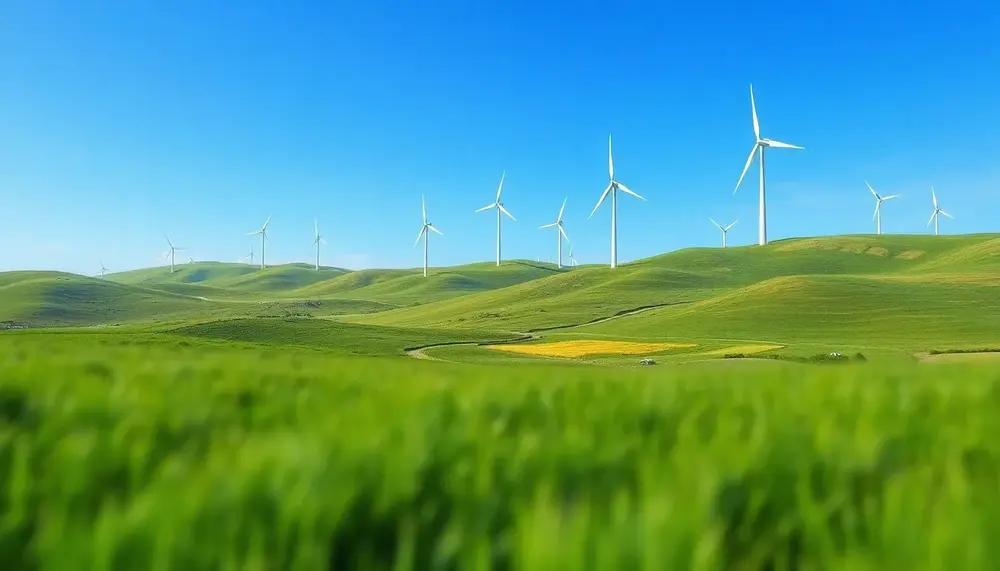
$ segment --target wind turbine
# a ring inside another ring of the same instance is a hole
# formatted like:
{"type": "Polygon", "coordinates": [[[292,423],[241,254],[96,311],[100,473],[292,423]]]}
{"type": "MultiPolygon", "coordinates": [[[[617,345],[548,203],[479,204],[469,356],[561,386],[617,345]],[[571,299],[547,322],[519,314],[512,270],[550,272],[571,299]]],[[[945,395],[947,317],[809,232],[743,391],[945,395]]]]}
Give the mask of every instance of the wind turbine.
{"type": "Polygon", "coordinates": [[[313,244],[316,249],[316,255],[315,270],[319,271],[320,265],[320,244],[328,244],[325,240],[320,234],[318,230],[318,219],[314,219],[314,227],[315,231],[314,236],[315,236],[313,244]]]}
{"type": "Polygon", "coordinates": [[[609,177],[610,181],[608,186],[604,191],[588,219],[591,218],[610,192],[612,199],[611,230],[611,259],[610,268],[617,268],[617,191],[620,190],[644,201],[647,200],[629,189],[614,178],[614,174],[612,154],[612,141],[610,133],[609,135],[609,156],[608,154],[609,177]]]}
{"type": "Polygon", "coordinates": [[[569,239],[564,229],[562,217],[568,197],[566,197],[561,207],[556,222],[540,226],[540,229],[555,227],[558,229],[557,236],[557,268],[562,268],[562,240],[565,239],[569,243],[569,239]]]}
{"type": "Polygon", "coordinates": [[[928,226],[933,221],[934,223],[935,235],[939,235],[939,214],[952,219],[955,218],[940,208],[933,187],[931,187],[934,210],[927,224],[928,226]]]}
{"type": "MultiPolygon", "coordinates": [[[[427,219],[425,200],[422,194],[422,211],[423,221],[422,226],[415,243],[414,244],[414,248],[423,236],[424,240],[424,252],[423,275],[426,278],[428,274],[428,243],[429,235],[428,230],[435,232],[443,236],[443,233],[433,226],[427,219]]],[[[499,257],[498,259],[498,266],[499,264],[499,257]]]]}
{"type": "Polygon", "coordinates": [[[570,248],[569,253],[567,257],[571,266],[575,266],[578,265],[573,253],[572,244],[570,244],[570,248]]]}
{"type": "Polygon", "coordinates": [[[251,249],[249,254],[243,258],[241,259],[244,260],[248,260],[251,265],[253,264],[253,261],[255,254],[253,249],[251,245],[251,249]]]}
{"type": "Polygon", "coordinates": [[[727,248],[726,241],[727,232],[738,223],[738,220],[724,227],[722,226],[711,218],[710,217],[710,221],[722,232],[722,248],[727,248]]]}
{"type": "Polygon", "coordinates": [[[270,214],[267,219],[263,225],[260,230],[249,233],[246,235],[261,235],[261,244],[260,265],[261,270],[265,267],[264,262],[264,247],[265,239],[269,240],[267,236],[266,230],[268,225],[271,218],[270,214]]]}
{"type": "Polygon", "coordinates": [[[108,270],[103,264],[103,261],[101,261],[101,269],[100,276],[103,280],[105,276],[105,275],[108,270]]]}
{"type": "Polygon", "coordinates": [[[496,265],[500,267],[501,261],[501,213],[505,214],[515,222],[516,220],[504,207],[500,200],[505,174],[504,170],[498,188],[495,201],[494,202],[475,211],[476,213],[485,211],[493,208],[497,208],[497,234],[496,257],[496,265]]]}
{"type": "Polygon", "coordinates": [[[167,241],[169,246],[169,251],[165,254],[164,260],[169,259],[170,263],[170,273],[174,273],[175,259],[174,252],[186,249],[182,247],[175,247],[166,235],[164,235],[167,241]]]}
{"type": "Polygon", "coordinates": [[[891,195],[883,197],[876,192],[866,180],[865,183],[867,186],[876,199],[876,206],[874,211],[873,218],[877,223],[877,235],[881,235],[881,211],[880,209],[882,202],[899,197],[901,195],[891,195]]]}
{"type": "Polygon", "coordinates": [[[195,263],[195,261],[193,259],[193,257],[189,256],[188,262],[186,263],[191,264],[195,263]]]}
{"type": "Polygon", "coordinates": [[[777,148],[804,149],[804,147],[789,144],[765,138],[761,138],[759,124],[756,112],[753,90],[751,83],[750,90],[753,125],[756,140],[734,191],[736,193],[754,158],[759,149],[759,167],[760,171],[759,180],[759,245],[765,245],[767,241],[766,219],[765,182],[764,149],[770,147],[777,148]]]}

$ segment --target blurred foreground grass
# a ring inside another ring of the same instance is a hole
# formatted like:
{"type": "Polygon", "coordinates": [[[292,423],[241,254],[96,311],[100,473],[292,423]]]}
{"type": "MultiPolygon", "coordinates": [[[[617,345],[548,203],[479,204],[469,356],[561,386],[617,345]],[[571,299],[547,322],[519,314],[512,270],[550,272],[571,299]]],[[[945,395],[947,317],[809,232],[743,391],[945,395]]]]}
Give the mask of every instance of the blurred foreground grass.
{"type": "Polygon", "coordinates": [[[994,569],[1000,558],[1000,384],[996,366],[927,365],[883,370],[872,365],[776,366],[766,369],[671,367],[629,370],[550,366],[465,366],[393,359],[335,357],[293,347],[267,348],[192,342],[137,345],[98,343],[99,335],[13,335],[0,335],[0,568],[57,570],[382,569],[678,570],[825,569],[873,570],[994,569]]]}

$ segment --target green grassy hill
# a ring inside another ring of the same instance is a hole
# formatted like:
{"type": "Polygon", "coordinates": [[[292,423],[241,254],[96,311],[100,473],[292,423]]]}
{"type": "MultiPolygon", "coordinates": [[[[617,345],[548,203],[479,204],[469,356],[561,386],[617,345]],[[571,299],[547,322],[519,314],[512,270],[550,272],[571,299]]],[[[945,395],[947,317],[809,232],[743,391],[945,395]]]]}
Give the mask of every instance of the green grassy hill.
{"type": "Polygon", "coordinates": [[[430,268],[428,277],[424,278],[420,269],[404,270],[360,270],[298,290],[295,295],[306,297],[349,296],[355,298],[405,305],[447,299],[478,292],[496,290],[539,279],[568,272],[568,270],[558,270],[551,264],[538,263],[517,260],[506,262],[499,267],[490,262],[443,268],[430,268]]]}
{"type": "Polygon", "coordinates": [[[220,304],[181,295],[60,272],[43,272],[25,271],[0,274],[0,321],[12,321],[32,327],[47,326],[78,326],[113,323],[151,318],[193,314],[210,314],[223,308],[220,304]]]}
{"type": "MultiPolygon", "coordinates": [[[[996,235],[954,236],[892,236],[845,236],[783,240],[764,247],[714,248],[686,249],[627,264],[613,270],[606,267],[588,267],[502,289],[411,308],[404,308],[358,318],[358,322],[397,326],[501,328],[520,330],[582,323],[643,306],[706,302],[720,296],[740,296],[741,289],[760,284],[765,290],[769,279],[797,276],[853,276],[870,280],[803,281],[808,284],[823,283],[823,294],[814,295],[810,300],[791,304],[801,312],[789,315],[805,323],[842,311],[864,311],[864,297],[855,297],[870,286],[886,297],[895,297],[906,311],[919,312],[919,305],[906,306],[934,295],[913,284],[924,282],[963,284],[977,283],[984,288],[993,287],[1000,240],[996,235]]],[[[990,292],[999,290],[967,288],[963,286],[948,289],[956,305],[966,296],[969,303],[987,303],[990,292]]],[[[746,304],[728,311],[729,316],[752,310],[755,302],[746,294],[746,304]]],[[[618,320],[608,327],[623,332],[637,317],[618,320]]],[[[651,315],[666,315],[678,310],[655,310],[651,315]]],[[[786,303],[780,296],[773,299],[775,305],[786,303]]]]}
{"type": "Polygon", "coordinates": [[[261,268],[247,264],[214,262],[196,262],[192,264],[177,265],[171,274],[168,267],[160,267],[110,274],[106,278],[114,282],[191,295],[224,297],[249,293],[258,294],[269,294],[285,292],[343,275],[349,271],[338,268],[322,267],[318,270],[307,264],[286,264],[261,268]]]}

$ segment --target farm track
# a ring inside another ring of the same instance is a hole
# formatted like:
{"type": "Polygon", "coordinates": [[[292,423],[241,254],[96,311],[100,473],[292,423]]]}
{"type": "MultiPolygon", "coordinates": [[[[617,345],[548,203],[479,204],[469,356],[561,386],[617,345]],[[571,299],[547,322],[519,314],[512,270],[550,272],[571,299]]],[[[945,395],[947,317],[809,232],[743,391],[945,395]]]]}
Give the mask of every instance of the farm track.
{"type": "Polygon", "coordinates": [[[488,342],[466,342],[462,341],[438,343],[418,347],[403,349],[408,356],[418,359],[445,362],[454,362],[428,355],[425,350],[448,346],[476,346],[518,343],[537,340],[543,337],[537,333],[579,327],[601,323],[672,305],[677,305],[675,302],[645,306],[619,312],[614,315],[577,324],[563,325],[533,329],[528,332],[512,332],[520,336],[514,339],[488,342]]]}

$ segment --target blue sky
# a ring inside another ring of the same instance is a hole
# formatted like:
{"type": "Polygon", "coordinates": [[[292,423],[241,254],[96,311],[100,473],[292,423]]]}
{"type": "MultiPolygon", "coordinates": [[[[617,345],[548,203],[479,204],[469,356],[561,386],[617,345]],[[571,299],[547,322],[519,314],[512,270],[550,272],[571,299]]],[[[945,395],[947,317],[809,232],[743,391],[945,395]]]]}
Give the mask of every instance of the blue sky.
{"type": "Polygon", "coordinates": [[[807,147],[805,151],[772,151],[768,156],[769,237],[874,232],[866,178],[881,192],[904,194],[884,208],[885,232],[927,232],[931,184],[954,219],[942,222],[943,233],[996,232],[1000,222],[1000,9],[987,3],[785,2],[722,4],[640,2],[558,3],[536,1],[306,2],[177,0],[161,3],[107,0],[99,5],[68,0],[7,0],[0,10],[0,269],[58,269],[94,275],[101,264],[120,270],[159,264],[166,247],[164,232],[198,259],[233,261],[249,251],[252,232],[273,212],[269,261],[310,260],[313,217],[329,241],[323,262],[350,267],[418,267],[422,253],[412,245],[420,226],[420,194],[426,194],[431,221],[446,234],[430,243],[432,266],[492,260],[496,218],[473,210],[490,202],[502,171],[507,172],[503,202],[519,221],[505,224],[505,257],[554,257],[554,234],[537,226],[553,221],[563,198],[569,196],[564,222],[580,262],[608,262],[610,213],[605,207],[586,220],[607,181],[606,138],[613,132],[617,178],[648,199],[646,204],[624,195],[619,202],[619,256],[625,261],[684,247],[718,245],[718,233],[707,220],[740,221],[728,238],[731,245],[756,242],[756,167],[735,197],[732,191],[753,141],[747,84],[754,83],[763,135],[807,147]]]}

